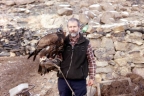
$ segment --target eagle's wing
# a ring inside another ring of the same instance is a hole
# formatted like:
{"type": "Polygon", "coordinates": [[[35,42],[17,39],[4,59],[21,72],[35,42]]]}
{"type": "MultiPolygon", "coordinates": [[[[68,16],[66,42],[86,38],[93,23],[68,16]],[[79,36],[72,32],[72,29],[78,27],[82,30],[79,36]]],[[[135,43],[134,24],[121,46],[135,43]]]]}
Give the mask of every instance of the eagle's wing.
{"type": "Polygon", "coordinates": [[[58,39],[58,38],[57,34],[53,34],[55,33],[52,34],[48,34],[41,38],[37,44],[36,48],[30,55],[29,53],[28,59],[32,56],[34,55],[33,61],[34,61],[39,52],[43,49],[46,48],[50,47],[51,45],[56,43],[58,39]]]}
{"type": "Polygon", "coordinates": [[[55,49],[56,51],[56,45],[54,43],[53,45],[47,46],[47,47],[42,49],[39,56],[40,56],[40,62],[44,62],[42,61],[45,60],[47,58],[52,58],[52,54],[53,56],[55,49]]]}

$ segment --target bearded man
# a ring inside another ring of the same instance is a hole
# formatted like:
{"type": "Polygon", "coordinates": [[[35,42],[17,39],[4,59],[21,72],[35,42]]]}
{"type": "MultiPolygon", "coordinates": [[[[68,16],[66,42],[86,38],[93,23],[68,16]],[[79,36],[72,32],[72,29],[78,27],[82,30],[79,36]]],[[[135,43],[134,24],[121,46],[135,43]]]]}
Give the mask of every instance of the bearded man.
{"type": "MultiPolygon", "coordinates": [[[[95,60],[91,45],[90,44],[89,40],[84,37],[83,36],[80,31],[80,24],[79,20],[75,18],[72,18],[68,20],[68,24],[67,25],[69,33],[64,42],[64,47],[62,53],[62,61],[59,66],[60,66],[62,72],[66,78],[70,86],[73,90],[75,94],[75,96],[86,96],[87,90],[87,85],[90,86],[92,86],[94,83],[95,75],[96,71],[96,67],[95,60]],[[89,78],[87,83],[86,79],[89,74],[89,78]]],[[[67,84],[64,79],[62,74],[59,71],[57,75],[58,77],[58,85],[59,95],[62,96],[72,96],[72,92],[67,84]]]]}

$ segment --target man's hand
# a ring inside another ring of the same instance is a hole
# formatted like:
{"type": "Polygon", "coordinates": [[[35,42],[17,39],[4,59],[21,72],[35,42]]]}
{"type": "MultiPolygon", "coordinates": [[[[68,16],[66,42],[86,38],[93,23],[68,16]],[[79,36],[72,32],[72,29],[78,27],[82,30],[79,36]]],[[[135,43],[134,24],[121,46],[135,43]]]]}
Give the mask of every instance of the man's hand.
{"type": "Polygon", "coordinates": [[[94,80],[93,79],[89,79],[88,82],[89,83],[86,85],[91,86],[94,84],[94,80]]]}

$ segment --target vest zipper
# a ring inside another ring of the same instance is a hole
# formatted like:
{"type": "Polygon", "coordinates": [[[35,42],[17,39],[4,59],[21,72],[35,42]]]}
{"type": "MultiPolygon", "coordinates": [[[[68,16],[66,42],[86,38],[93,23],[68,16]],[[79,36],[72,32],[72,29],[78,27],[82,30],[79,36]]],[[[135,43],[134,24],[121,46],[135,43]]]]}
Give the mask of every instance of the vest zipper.
{"type": "Polygon", "coordinates": [[[73,49],[74,47],[72,45],[72,52],[71,59],[69,67],[67,71],[66,78],[67,78],[69,70],[70,70],[72,62],[73,54],[73,49]]]}

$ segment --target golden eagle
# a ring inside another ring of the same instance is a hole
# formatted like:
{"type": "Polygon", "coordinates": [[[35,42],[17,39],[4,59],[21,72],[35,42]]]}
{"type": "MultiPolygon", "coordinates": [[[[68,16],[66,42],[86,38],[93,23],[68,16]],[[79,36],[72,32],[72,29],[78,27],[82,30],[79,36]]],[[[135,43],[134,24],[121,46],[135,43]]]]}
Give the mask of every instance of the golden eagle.
{"type": "Polygon", "coordinates": [[[55,69],[56,68],[53,63],[56,63],[61,62],[57,59],[58,60],[54,60],[57,55],[59,55],[60,51],[62,51],[63,45],[64,45],[65,33],[63,30],[62,26],[61,25],[58,29],[57,27],[57,32],[56,32],[49,34],[46,35],[39,40],[36,46],[36,48],[33,52],[29,54],[28,59],[32,56],[35,56],[33,57],[33,61],[35,60],[37,55],[39,54],[40,58],[40,63],[38,71],[38,73],[42,74],[41,75],[46,73],[47,72],[48,72],[55,69]],[[50,58],[51,58],[51,60],[47,59],[50,58]]]}

